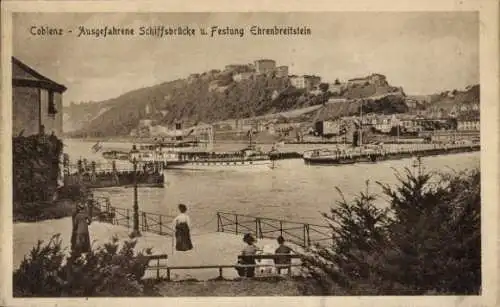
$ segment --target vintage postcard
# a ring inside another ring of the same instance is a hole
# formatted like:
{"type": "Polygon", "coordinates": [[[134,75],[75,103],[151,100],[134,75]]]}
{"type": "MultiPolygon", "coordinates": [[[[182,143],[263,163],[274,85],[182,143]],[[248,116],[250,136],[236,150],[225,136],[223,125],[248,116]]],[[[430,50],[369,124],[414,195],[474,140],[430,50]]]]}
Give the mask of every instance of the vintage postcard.
{"type": "Polygon", "coordinates": [[[149,3],[109,1],[8,1],[2,4],[2,267],[2,306],[103,305],[117,300],[122,304],[269,304],[298,305],[491,306],[498,304],[498,62],[498,2],[486,0],[413,3],[409,1],[307,3],[294,2],[238,4],[234,2],[149,3]]]}

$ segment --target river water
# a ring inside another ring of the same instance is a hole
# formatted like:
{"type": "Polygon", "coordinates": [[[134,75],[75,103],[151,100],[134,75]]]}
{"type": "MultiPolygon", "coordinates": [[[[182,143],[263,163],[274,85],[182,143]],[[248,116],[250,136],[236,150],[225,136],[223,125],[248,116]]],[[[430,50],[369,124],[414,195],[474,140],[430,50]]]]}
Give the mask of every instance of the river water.
{"type": "MultiPolygon", "coordinates": [[[[341,197],[335,188],[339,188],[348,200],[362,191],[366,191],[366,180],[370,182],[368,187],[371,192],[379,194],[381,190],[375,182],[380,182],[391,185],[397,183],[396,172],[403,172],[406,167],[412,169],[412,159],[379,162],[375,164],[363,164],[339,166],[306,166],[301,159],[279,161],[277,169],[258,171],[202,171],[166,170],[166,188],[139,188],[138,193],[140,210],[173,216],[177,214],[177,203],[184,203],[188,205],[188,212],[195,227],[209,231],[214,231],[216,227],[215,217],[217,211],[229,212],[313,223],[322,224],[321,212],[327,212],[341,197]]],[[[451,171],[478,168],[480,163],[480,152],[422,158],[424,171],[451,171]]],[[[133,208],[133,188],[107,188],[96,190],[93,195],[109,197],[112,205],[125,208],[133,208]]],[[[100,154],[92,153],[90,148],[95,143],[73,140],[65,140],[65,152],[69,154],[73,161],[81,157],[93,160],[101,160],[100,154]]],[[[103,143],[105,147],[116,147],[131,148],[131,144],[109,144],[103,143]]],[[[385,205],[381,197],[378,202],[381,207],[385,205]]],[[[293,145],[295,151],[298,145],[293,145]]]]}

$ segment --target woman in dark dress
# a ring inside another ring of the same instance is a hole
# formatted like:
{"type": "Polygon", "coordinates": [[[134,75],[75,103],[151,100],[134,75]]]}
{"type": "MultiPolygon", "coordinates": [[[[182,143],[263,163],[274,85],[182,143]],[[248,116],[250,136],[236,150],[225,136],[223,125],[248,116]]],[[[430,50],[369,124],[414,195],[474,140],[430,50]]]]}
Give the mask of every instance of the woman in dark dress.
{"type": "Polygon", "coordinates": [[[193,249],[193,245],[191,240],[190,231],[191,225],[189,217],[186,215],[187,207],[183,204],[179,204],[178,209],[179,207],[180,214],[174,219],[172,227],[175,231],[176,251],[187,251],[193,249]]]}
{"type": "Polygon", "coordinates": [[[78,204],[76,211],[73,215],[72,219],[73,223],[72,231],[71,244],[71,249],[75,258],[84,253],[90,252],[91,248],[90,242],[90,238],[88,226],[91,222],[89,215],[87,213],[83,204],[78,204]]]}

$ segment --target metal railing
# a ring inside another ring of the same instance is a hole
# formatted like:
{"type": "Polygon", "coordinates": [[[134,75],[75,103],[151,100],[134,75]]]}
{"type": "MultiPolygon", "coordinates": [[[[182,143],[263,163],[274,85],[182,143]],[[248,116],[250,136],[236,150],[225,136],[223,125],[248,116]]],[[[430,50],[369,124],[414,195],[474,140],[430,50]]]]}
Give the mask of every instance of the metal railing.
{"type": "MultiPolygon", "coordinates": [[[[98,217],[101,221],[110,223],[110,224],[123,226],[129,229],[133,228],[133,209],[122,208],[111,206],[109,199],[105,197],[97,197],[93,199],[93,207],[98,210],[98,217]]],[[[173,229],[169,226],[174,217],[150,212],[139,211],[139,230],[149,232],[161,235],[169,236],[173,236],[173,229]]]]}
{"type": "Polygon", "coordinates": [[[308,247],[315,244],[325,245],[326,244],[333,244],[333,235],[330,230],[330,226],[282,220],[278,219],[268,218],[231,213],[223,212],[217,212],[217,231],[237,234],[252,233],[257,239],[270,238],[274,239],[281,235],[288,241],[303,247],[308,247]]]}

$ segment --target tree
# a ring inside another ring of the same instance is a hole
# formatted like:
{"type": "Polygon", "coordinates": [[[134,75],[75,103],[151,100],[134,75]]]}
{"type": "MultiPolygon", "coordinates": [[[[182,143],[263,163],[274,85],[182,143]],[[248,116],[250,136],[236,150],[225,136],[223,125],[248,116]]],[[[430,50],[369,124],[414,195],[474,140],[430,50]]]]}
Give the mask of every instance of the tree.
{"type": "Polygon", "coordinates": [[[387,209],[381,209],[375,205],[376,197],[367,191],[349,202],[343,198],[330,213],[324,215],[329,222],[335,239],[335,244],[325,248],[316,247],[310,254],[305,256],[304,262],[312,279],[305,291],[309,293],[329,295],[339,291],[352,295],[423,294],[431,293],[446,294],[480,294],[481,284],[480,174],[478,170],[448,175],[413,174],[409,169],[404,176],[398,175],[399,184],[395,187],[380,184],[387,199],[387,209]]]}
{"type": "Polygon", "coordinates": [[[327,83],[320,83],[319,85],[319,89],[324,93],[328,91],[329,87],[329,84],[327,83]]]}

